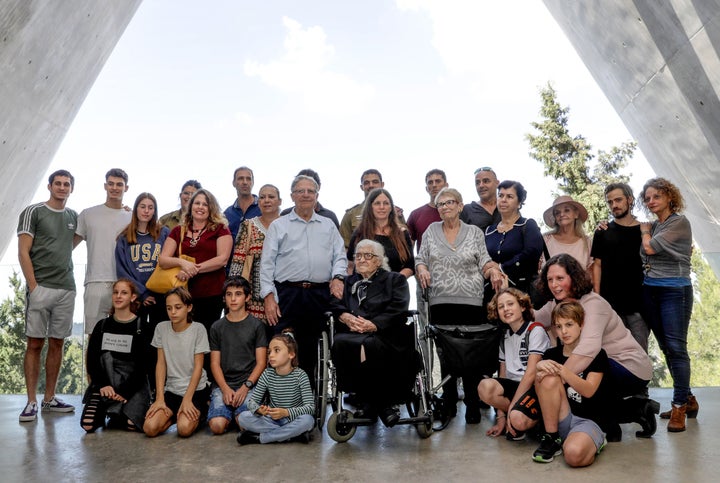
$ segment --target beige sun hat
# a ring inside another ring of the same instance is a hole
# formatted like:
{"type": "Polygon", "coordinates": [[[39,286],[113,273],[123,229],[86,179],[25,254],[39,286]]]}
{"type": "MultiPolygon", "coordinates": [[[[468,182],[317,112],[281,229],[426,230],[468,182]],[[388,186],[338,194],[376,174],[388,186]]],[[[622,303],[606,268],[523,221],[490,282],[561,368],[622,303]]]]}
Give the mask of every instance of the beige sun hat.
{"type": "Polygon", "coordinates": [[[551,207],[546,210],[543,214],[543,219],[546,225],[552,228],[554,228],[556,224],[553,211],[556,206],[563,204],[569,204],[577,209],[581,222],[585,222],[588,217],[588,213],[585,207],[580,203],[574,200],[571,196],[563,195],[555,199],[551,207]]]}

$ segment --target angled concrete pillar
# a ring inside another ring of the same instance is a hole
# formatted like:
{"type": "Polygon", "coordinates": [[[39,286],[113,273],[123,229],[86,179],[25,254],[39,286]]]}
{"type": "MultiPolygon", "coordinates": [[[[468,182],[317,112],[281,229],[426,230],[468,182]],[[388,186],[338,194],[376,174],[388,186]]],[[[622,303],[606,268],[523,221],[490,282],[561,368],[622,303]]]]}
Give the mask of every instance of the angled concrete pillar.
{"type": "Polygon", "coordinates": [[[720,1],[714,0],[604,0],[600,1],[544,0],[546,5],[633,136],[656,173],[670,179],[680,187],[688,205],[686,212],[692,224],[694,235],[716,274],[720,274],[720,110],[720,1]]]}
{"type": "Polygon", "coordinates": [[[3,187],[0,196],[0,258],[14,237],[19,212],[30,201],[83,101],[117,42],[142,0],[1,0],[0,5],[0,116],[0,177],[3,187]]]}

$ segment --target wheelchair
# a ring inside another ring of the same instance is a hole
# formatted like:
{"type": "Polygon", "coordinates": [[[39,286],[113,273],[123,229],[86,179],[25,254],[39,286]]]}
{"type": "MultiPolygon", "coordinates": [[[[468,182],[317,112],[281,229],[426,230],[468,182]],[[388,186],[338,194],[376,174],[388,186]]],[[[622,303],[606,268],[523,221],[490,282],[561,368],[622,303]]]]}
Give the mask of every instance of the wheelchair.
{"type": "MultiPolygon", "coordinates": [[[[419,361],[412,388],[404,401],[408,417],[401,417],[396,425],[414,425],[420,438],[428,438],[433,432],[446,428],[450,418],[445,416],[440,408],[441,400],[436,394],[442,386],[443,381],[436,386],[432,386],[433,340],[425,328],[420,328],[417,311],[410,311],[408,315],[407,325],[412,325],[414,329],[414,347],[419,361]]],[[[318,429],[322,430],[326,420],[328,405],[332,411],[327,422],[327,433],[335,442],[346,442],[352,438],[359,426],[371,426],[377,423],[375,419],[355,417],[352,411],[343,407],[343,393],[338,384],[336,368],[331,358],[330,348],[332,347],[335,332],[333,316],[327,312],[327,328],[318,339],[315,394],[316,400],[316,421],[318,429]]]]}

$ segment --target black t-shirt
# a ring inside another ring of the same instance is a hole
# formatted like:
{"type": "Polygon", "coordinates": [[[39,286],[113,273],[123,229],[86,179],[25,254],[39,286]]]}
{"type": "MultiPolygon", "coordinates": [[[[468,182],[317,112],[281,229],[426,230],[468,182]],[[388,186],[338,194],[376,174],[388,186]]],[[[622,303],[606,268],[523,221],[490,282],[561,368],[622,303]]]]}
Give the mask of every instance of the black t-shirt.
{"type": "Polygon", "coordinates": [[[264,324],[254,317],[249,315],[244,320],[236,322],[231,322],[225,317],[221,318],[212,325],[209,336],[210,351],[220,351],[221,367],[225,381],[231,389],[236,390],[247,380],[257,363],[255,353],[257,348],[267,347],[266,333],[264,324]]]}
{"type": "MultiPolygon", "coordinates": [[[[589,398],[583,397],[567,384],[565,384],[566,392],[572,413],[577,416],[593,420],[599,425],[604,428],[605,419],[608,415],[609,400],[608,395],[608,386],[609,361],[605,350],[601,349],[597,355],[585,370],[578,375],[583,379],[587,379],[587,375],[592,372],[602,373],[603,377],[601,383],[593,396],[589,398]]],[[[543,354],[543,359],[550,360],[563,364],[567,361],[568,357],[563,355],[563,346],[560,345],[549,349],[543,354]]]]}
{"type": "Polygon", "coordinates": [[[625,227],[612,221],[608,225],[608,230],[597,230],[594,235],[591,256],[601,260],[601,280],[600,295],[607,300],[618,314],[629,314],[641,311],[642,299],[643,270],[640,255],[641,238],[640,225],[625,227]]]}

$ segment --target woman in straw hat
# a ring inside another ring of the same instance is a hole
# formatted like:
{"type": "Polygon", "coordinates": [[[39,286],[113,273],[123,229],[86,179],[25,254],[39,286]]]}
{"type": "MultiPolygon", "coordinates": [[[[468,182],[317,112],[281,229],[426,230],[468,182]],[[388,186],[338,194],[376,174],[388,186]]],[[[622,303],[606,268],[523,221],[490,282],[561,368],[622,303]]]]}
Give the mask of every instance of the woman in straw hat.
{"type": "Polygon", "coordinates": [[[592,264],[591,251],[592,239],[585,234],[583,224],[588,218],[587,210],[584,206],[566,194],[555,199],[552,206],[543,213],[543,221],[553,230],[543,235],[543,237],[550,257],[562,253],[570,254],[585,268],[589,270],[592,264]]]}

